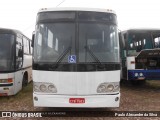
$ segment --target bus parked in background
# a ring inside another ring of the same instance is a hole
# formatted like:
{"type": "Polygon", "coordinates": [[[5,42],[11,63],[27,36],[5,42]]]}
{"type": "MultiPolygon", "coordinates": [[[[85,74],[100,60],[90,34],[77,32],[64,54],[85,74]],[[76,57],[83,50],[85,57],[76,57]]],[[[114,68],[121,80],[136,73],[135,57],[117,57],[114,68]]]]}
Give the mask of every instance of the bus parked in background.
{"type": "Polygon", "coordinates": [[[8,29],[0,28],[0,96],[4,96],[15,95],[17,92],[21,90],[23,86],[26,86],[28,82],[32,80],[32,57],[31,52],[32,54],[31,44],[31,40],[29,39],[25,36],[19,31],[11,29],[8,29]]]}
{"type": "Polygon", "coordinates": [[[131,29],[129,30],[128,30],[120,32],[119,36],[120,36],[121,56],[122,68],[121,78],[124,79],[130,80],[139,83],[140,81],[149,80],[160,80],[160,29],[131,29]]]}
{"type": "Polygon", "coordinates": [[[34,87],[33,96],[34,106],[39,107],[119,107],[120,92],[119,90],[120,74],[119,42],[117,26],[117,18],[115,13],[111,10],[106,9],[82,8],[53,8],[47,9],[41,9],[38,14],[37,19],[34,41],[33,68],[33,77],[34,87]]]}

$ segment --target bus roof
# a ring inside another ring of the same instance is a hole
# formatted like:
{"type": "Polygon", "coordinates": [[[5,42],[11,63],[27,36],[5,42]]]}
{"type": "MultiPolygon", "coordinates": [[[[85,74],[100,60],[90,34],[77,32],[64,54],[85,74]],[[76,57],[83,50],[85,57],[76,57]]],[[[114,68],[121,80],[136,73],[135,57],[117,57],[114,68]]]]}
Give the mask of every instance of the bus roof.
{"type": "Polygon", "coordinates": [[[0,28],[0,33],[4,33],[13,34],[17,34],[19,36],[24,36],[30,40],[32,39],[30,39],[20,31],[15,29],[5,28],[0,28]]]}
{"type": "Polygon", "coordinates": [[[18,30],[6,28],[0,28],[0,33],[12,33],[17,34],[21,34],[23,33],[18,30]]]}
{"type": "Polygon", "coordinates": [[[140,33],[153,32],[160,32],[160,29],[148,28],[137,29],[139,28],[135,29],[130,29],[123,31],[120,32],[124,33],[129,32],[140,33]]]}
{"type": "Polygon", "coordinates": [[[41,12],[54,11],[88,11],[101,12],[114,13],[115,15],[115,12],[114,11],[110,9],[106,9],[94,8],[90,8],[76,7],[56,7],[54,8],[43,8],[39,10],[39,14],[41,12]]]}

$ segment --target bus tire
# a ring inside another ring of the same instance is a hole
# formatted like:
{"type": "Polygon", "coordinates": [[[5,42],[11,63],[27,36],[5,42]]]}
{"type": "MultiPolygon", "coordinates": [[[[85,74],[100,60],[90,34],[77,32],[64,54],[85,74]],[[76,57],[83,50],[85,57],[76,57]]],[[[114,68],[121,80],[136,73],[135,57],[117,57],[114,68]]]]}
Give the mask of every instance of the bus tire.
{"type": "Polygon", "coordinates": [[[28,84],[28,79],[27,74],[24,74],[22,84],[22,88],[26,87],[28,84]]]}

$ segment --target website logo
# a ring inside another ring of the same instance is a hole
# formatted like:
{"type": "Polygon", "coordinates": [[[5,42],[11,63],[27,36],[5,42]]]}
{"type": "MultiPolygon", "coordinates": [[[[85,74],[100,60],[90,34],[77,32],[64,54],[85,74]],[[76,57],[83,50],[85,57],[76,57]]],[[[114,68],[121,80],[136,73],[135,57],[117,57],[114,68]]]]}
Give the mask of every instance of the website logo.
{"type": "Polygon", "coordinates": [[[8,117],[8,118],[12,117],[11,114],[11,112],[2,112],[2,117],[8,117]]]}

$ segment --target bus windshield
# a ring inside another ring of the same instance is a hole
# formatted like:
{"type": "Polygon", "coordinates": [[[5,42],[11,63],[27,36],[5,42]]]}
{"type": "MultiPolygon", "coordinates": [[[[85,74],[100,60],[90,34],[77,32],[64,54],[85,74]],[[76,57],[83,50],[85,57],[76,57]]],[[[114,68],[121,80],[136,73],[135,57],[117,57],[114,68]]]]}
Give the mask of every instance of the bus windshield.
{"type": "Polygon", "coordinates": [[[0,71],[9,71],[13,70],[14,66],[13,56],[14,54],[13,55],[14,47],[13,48],[14,40],[14,35],[10,34],[0,34],[0,71]]]}
{"type": "Polygon", "coordinates": [[[91,24],[85,23],[80,23],[79,28],[79,62],[96,62],[90,55],[88,51],[85,49],[83,48],[87,47],[90,51],[94,52],[93,53],[100,62],[119,62],[118,54],[119,54],[119,46],[117,35],[117,30],[116,26],[112,25],[96,23],[89,23],[91,24]]]}
{"type": "Polygon", "coordinates": [[[64,53],[64,51],[71,47],[71,49],[67,52],[62,61],[63,62],[67,62],[67,56],[70,54],[75,54],[75,49],[74,45],[75,39],[75,24],[71,23],[48,23],[46,24],[40,24],[38,27],[36,34],[36,46],[37,48],[35,52],[35,61],[40,62],[57,62],[59,57],[64,53]]]}
{"type": "Polygon", "coordinates": [[[78,32],[76,35],[75,28],[75,23],[66,23],[62,22],[64,23],[42,23],[37,26],[38,27],[36,33],[36,45],[35,45],[37,48],[35,52],[34,59],[35,61],[40,62],[57,62],[59,57],[63,54],[65,50],[71,47],[71,48],[65,55],[61,63],[67,63],[68,61],[68,56],[71,55],[76,55],[78,59],[79,63],[83,63],[90,62],[95,63],[98,61],[95,61],[86,48],[87,47],[90,51],[94,52],[93,53],[100,62],[119,62],[119,56],[118,58],[119,52],[119,46],[117,32],[117,28],[115,25],[111,25],[98,23],[79,23],[79,27],[78,32]],[[78,38],[74,36],[78,35],[78,38]]]}
{"type": "Polygon", "coordinates": [[[135,56],[142,50],[145,49],[153,49],[152,37],[151,34],[147,33],[130,33],[128,37],[128,55],[135,56]]]}

